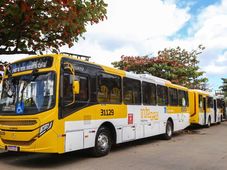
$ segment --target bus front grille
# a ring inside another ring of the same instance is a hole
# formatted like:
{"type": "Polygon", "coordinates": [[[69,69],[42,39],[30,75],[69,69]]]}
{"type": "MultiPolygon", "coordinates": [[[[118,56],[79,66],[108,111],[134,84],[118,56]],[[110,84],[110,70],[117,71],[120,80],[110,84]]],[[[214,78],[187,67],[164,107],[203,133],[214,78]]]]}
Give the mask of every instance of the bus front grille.
{"type": "Polygon", "coordinates": [[[0,120],[0,127],[1,125],[6,126],[29,126],[34,125],[38,122],[35,120],[0,120]]]}

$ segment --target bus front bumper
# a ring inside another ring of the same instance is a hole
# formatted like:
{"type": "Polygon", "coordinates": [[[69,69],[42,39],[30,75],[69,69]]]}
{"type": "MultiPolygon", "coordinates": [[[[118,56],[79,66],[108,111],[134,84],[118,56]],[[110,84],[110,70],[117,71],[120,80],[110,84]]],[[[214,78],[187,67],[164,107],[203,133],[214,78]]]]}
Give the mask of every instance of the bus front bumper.
{"type": "MultiPolygon", "coordinates": [[[[14,140],[10,140],[4,139],[4,138],[1,133],[0,140],[0,149],[11,151],[28,152],[50,153],[59,153],[59,149],[58,140],[59,142],[57,135],[53,130],[50,130],[44,134],[40,137],[35,137],[32,139],[28,141],[14,140]]],[[[17,135],[16,131],[14,134],[17,135]]]]}

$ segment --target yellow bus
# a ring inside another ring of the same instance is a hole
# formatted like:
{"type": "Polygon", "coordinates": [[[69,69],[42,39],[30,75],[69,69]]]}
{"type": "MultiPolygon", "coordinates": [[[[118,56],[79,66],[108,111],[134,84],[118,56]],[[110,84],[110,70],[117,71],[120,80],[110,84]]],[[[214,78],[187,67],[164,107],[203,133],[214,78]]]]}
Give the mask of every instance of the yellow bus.
{"type": "Polygon", "coordinates": [[[222,121],[223,115],[221,108],[220,99],[217,98],[219,97],[212,95],[212,94],[205,91],[194,89],[196,90],[189,90],[190,110],[190,123],[193,124],[204,125],[202,126],[210,127],[212,123],[213,124],[215,123],[219,123],[222,121]]]}
{"type": "Polygon", "coordinates": [[[11,151],[53,153],[63,153],[87,148],[91,148],[92,153],[96,156],[103,156],[109,153],[112,145],[152,136],[162,134],[165,139],[170,139],[175,131],[181,130],[190,125],[189,119],[190,115],[188,95],[188,89],[174,84],[166,80],[149,75],[139,75],[96,64],[82,60],[85,56],[74,57],[67,54],[54,54],[50,55],[35,56],[14,62],[7,67],[3,79],[3,87],[0,105],[0,148],[11,151]]]}

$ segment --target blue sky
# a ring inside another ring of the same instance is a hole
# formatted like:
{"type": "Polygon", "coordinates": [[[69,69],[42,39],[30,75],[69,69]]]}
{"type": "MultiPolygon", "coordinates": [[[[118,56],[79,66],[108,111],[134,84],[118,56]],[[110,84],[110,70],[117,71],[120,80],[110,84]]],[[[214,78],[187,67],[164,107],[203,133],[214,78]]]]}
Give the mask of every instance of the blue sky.
{"type": "MultiPolygon", "coordinates": [[[[200,43],[206,47],[203,53],[199,57],[201,70],[206,72],[206,75],[209,79],[210,88],[217,89],[221,84],[221,77],[227,77],[227,0],[103,0],[108,3],[107,14],[108,19],[95,25],[87,25],[87,33],[84,34],[85,39],[80,39],[71,49],[66,46],[61,48],[61,51],[84,54],[92,56],[92,61],[106,65],[111,66],[111,62],[120,60],[121,55],[131,55],[129,56],[146,55],[155,56],[159,50],[163,50],[165,48],[175,47],[179,46],[188,50],[196,49],[200,43]]],[[[7,60],[13,60],[13,57],[8,57],[7,60]]]]}
{"type": "Polygon", "coordinates": [[[209,6],[215,5],[216,4],[220,4],[221,0],[179,0],[174,2],[178,8],[188,8],[188,13],[190,13],[191,17],[189,21],[185,23],[185,25],[175,34],[170,37],[173,38],[177,36],[183,38],[187,38],[187,36],[190,36],[188,30],[191,26],[192,27],[194,22],[196,22],[196,19],[199,14],[205,9],[209,6]]]}

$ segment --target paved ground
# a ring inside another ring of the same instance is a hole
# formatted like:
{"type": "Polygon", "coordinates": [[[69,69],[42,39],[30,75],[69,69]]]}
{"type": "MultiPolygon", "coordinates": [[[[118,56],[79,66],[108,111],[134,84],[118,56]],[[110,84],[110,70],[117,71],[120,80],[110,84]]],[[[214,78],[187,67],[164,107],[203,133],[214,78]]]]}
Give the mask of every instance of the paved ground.
{"type": "Polygon", "coordinates": [[[227,122],[220,125],[215,125],[208,129],[203,128],[187,130],[183,132],[177,133],[171,141],[165,141],[161,140],[157,137],[149,138],[147,139],[115,146],[112,151],[108,156],[100,158],[93,158],[86,152],[79,151],[61,155],[43,154],[13,153],[15,152],[7,153],[0,153],[0,170],[13,169],[71,169],[90,170],[94,169],[101,170],[103,169],[124,170],[128,169],[133,170],[176,170],[227,170],[227,122]]]}

